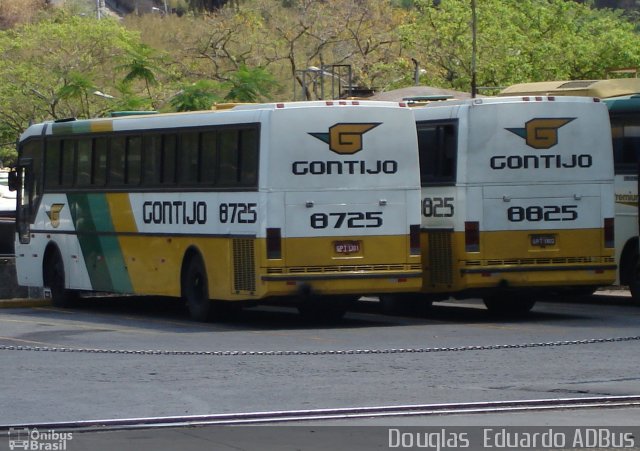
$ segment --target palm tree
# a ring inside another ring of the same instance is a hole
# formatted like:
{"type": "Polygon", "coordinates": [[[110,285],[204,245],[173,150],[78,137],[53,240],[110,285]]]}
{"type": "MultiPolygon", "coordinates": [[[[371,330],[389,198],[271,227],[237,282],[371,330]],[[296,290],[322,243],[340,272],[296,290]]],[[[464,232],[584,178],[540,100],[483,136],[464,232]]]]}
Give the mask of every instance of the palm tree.
{"type": "Polygon", "coordinates": [[[171,107],[176,111],[189,111],[206,110],[211,109],[214,104],[222,98],[218,93],[222,87],[219,83],[209,80],[199,80],[192,84],[182,88],[180,92],[171,98],[170,103],[171,107]]]}
{"type": "Polygon", "coordinates": [[[82,73],[72,71],[65,77],[63,86],[58,91],[56,96],[58,99],[69,100],[76,98],[80,101],[81,115],[89,119],[90,115],[88,94],[96,90],[96,87],[88,76],[82,73]]]}
{"type": "Polygon", "coordinates": [[[269,92],[278,85],[272,74],[262,67],[250,68],[243,64],[239,67],[237,71],[229,74],[229,81],[232,87],[226,97],[226,100],[244,102],[256,102],[262,97],[268,96],[269,92]]]}
{"type": "Polygon", "coordinates": [[[144,44],[140,43],[131,47],[126,50],[126,58],[125,63],[116,68],[126,72],[123,82],[126,84],[132,83],[136,80],[140,80],[144,81],[146,91],[153,104],[152,94],[150,88],[158,84],[155,73],[160,70],[157,64],[159,58],[155,55],[156,50],[144,44]]]}

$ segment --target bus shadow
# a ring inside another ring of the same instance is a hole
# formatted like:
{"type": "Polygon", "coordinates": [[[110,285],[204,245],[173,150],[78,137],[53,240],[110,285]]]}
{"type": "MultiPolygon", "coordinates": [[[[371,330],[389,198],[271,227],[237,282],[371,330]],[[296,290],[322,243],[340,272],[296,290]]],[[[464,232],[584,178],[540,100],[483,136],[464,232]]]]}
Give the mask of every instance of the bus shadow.
{"type": "MultiPolygon", "coordinates": [[[[435,303],[429,308],[414,312],[386,313],[379,302],[357,302],[342,320],[326,321],[309,321],[300,316],[294,306],[272,305],[245,308],[209,322],[196,322],[191,320],[183,303],[173,298],[130,296],[84,297],[77,305],[69,309],[47,308],[36,308],[29,311],[29,316],[93,324],[98,331],[112,327],[124,327],[181,333],[197,333],[205,331],[247,331],[368,328],[453,324],[510,324],[576,320],[586,320],[593,316],[590,312],[539,311],[534,310],[524,315],[496,316],[485,309],[481,300],[465,300],[458,302],[435,303]]],[[[14,311],[23,315],[25,311],[14,311]]]]}

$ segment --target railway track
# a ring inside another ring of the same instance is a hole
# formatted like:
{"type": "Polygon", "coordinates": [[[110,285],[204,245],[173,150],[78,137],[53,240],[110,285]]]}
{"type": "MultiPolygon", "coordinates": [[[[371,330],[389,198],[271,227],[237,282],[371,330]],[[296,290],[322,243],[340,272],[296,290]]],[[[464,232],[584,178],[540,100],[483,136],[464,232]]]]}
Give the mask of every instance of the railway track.
{"type": "Polygon", "coordinates": [[[195,426],[244,425],[295,423],[294,422],[367,418],[475,414],[591,409],[598,408],[640,408],[640,396],[601,396],[593,397],[481,402],[362,407],[326,409],[270,411],[203,415],[130,418],[18,424],[0,425],[0,431],[12,428],[29,428],[61,430],[95,431],[195,426]]]}

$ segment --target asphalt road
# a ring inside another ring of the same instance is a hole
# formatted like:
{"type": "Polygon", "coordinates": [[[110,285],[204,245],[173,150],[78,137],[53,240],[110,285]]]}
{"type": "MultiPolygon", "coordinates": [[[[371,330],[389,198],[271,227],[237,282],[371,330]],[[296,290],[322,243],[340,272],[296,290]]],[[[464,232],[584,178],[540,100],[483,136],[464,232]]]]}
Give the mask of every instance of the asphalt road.
{"type": "MultiPolygon", "coordinates": [[[[181,308],[165,299],[125,298],[90,300],[75,310],[41,307],[0,309],[0,357],[4,386],[0,393],[0,421],[1,425],[116,418],[174,416],[263,411],[401,405],[640,394],[638,359],[639,340],[605,341],[610,338],[640,336],[640,308],[624,296],[595,296],[574,301],[551,299],[539,303],[527,318],[497,319],[490,316],[479,301],[469,300],[436,304],[427,316],[389,316],[380,314],[377,303],[366,302],[336,325],[305,324],[294,310],[277,307],[250,308],[228,322],[203,324],[191,322],[181,308]],[[6,346],[22,346],[30,350],[8,350],[6,346]],[[171,355],[175,351],[189,351],[191,355],[171,355]]],[[[577,413],[545,415],[466,416],[393,419],[399,425],[448,425],[499,424],[559,424],[583,423],[640,425],[640,409],[609,409],[577,413]]],[[[390,418],[325,424],[384,426],[392,424],[390,418]]],[[[192,429],[177,429],[175,437],[186,437],[192,429]]],[[[147,433],[150,445],[163,434],[147,433]]],[[[198,429],[194,436],[197,444],[207,429],[198,429]]],[[[92,442],[92,449],[100,449],[97,442],[92,442]]]]}

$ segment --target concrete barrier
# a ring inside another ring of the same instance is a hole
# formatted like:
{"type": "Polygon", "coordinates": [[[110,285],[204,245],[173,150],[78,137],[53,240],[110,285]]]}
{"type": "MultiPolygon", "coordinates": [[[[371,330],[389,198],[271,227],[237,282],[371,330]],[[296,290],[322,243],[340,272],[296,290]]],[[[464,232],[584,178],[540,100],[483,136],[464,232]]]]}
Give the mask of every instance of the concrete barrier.
{"type": "MultiPolygon", "coordinates": [[[[11,257],[2,257],[0,260],[0,299],[29,298],[30,294],[28,287],[18,287],[15,264],[15,259],[11,257]]],[[[37,296],[37,292],[32,294],[37,296]]]]}

